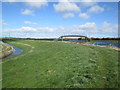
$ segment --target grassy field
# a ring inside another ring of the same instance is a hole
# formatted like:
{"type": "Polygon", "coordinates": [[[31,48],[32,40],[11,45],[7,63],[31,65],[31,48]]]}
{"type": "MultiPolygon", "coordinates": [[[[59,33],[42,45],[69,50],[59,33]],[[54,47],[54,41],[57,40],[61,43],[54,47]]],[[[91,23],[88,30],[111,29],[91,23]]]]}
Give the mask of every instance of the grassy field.
{"type": "Polygon", "coordinates": [[[43,41],[23,40],[17,40],[13,41],[4,41],[6,42],[13,45],[18,47],[24,50],[22,54],[9,58],[3,60],[2,71],[3,75],[3,80],[2,82],[3,88],[117,88],[118,86],[118,52],[119,51],[108,48],[102,47],[90,46],[75,44],[66,43],[58,42],[47,42],[43,41]]]}

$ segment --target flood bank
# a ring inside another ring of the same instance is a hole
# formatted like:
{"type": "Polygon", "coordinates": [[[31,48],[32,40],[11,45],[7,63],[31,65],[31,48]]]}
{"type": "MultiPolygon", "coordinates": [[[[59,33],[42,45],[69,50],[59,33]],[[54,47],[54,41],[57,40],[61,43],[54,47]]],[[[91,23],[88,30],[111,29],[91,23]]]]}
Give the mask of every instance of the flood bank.
{"type": "Polygon", "coordinates": [[[74,42],[77,41],[75,42],[80,42],[80,44],[85,44],[86,43],[90,45],[105,46],[108,46],[113,47],[120,48],[120,43],[118,42],[97,42],[93,41],[88,43],[89,42],[85,42],[84,40],[70,40],[74,42]]]}

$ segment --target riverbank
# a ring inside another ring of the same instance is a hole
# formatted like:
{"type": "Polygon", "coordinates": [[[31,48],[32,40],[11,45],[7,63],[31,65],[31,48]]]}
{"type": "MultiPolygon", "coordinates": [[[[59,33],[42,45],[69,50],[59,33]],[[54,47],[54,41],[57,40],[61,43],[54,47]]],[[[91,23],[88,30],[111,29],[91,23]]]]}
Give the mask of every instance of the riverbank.
{"type": "MultiPolygon", "coordinates": [[[[57,41],[57,42],[70,43],[75,44],[79,44],[91,46],[102,47],[110,48],[116,50],[120,50],[120,48],[113,46],[109,46],[99,45],[101,44],[97,45],[97,43],[93,42],[79,42],[75,41],[77,42],[73,41],[57,41]]],[[[47,41],[50,42],[52,41],[47,41]]],[[[53,40],[53,42],[54,42],[54,41],[53,40]]]]}
{"type": "Polygon", "coordinates": [[[113,46],[108,46],[98,45],[92,44],[88,42],[84,43],[83,44],[83,45],[87,45],[91,46],[102,47],[110,48],[116,50],[120,50],[120,48],[113,46]]]}
{"type": "Polygon", "coordinates": [[[1,42],[0,43],[0,59],[4,58],[11,55],[14,51],[14,48],[1,42]]]}

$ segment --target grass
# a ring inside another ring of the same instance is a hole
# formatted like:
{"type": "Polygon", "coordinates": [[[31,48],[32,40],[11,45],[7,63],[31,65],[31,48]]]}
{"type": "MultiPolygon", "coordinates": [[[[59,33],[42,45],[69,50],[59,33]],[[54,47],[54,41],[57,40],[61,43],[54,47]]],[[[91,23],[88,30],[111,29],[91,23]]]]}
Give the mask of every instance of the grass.
{"type": "Polygon", "coordinates": [[[47,42],[43,41],[23,40],[19,40],[14,41],[4,41],[15,46],[22,48],[24,51],[22,54],[9,58],[4,59],[3,62],[5,62],[2,66],[3,80],[2,82],[3,88],[117,88],[118,86],[118,51],[109,48],[101,47],[90,46],[74,44],[58,42],[47,42]],[[32,46],[32,47],[25,46],[25,44],[28,44],[32,46]],[[32,50],[31,53],[27,53],[31,50],[32,50]],[[34,47],[36,48],[31,48],[34,47]],[[9,61],[11,62],[6,62],[9,61]]]}
{"type": "Polygon", "coordinates": [[[11,55],[13,51],[11,46],[5,44],[1,42],[0,43],[0,59],[10,55],[10,53],[11,55]]]}
{"type": "Polygon", "coordinates": [[[11,50],[11,47],[10,46],[0,42],[0,52],[4,53],[5,52],[11,50]]]}

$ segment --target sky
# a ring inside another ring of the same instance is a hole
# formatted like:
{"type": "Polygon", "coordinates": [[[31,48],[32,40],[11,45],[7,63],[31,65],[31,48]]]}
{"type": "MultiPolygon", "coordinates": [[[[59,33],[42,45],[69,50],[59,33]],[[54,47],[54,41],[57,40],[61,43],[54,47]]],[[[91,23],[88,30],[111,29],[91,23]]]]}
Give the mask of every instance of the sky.
{"type": "Polygon", "coordinates": [[[116,2],[71,2],[67,0],[64,0],[67,2],[59,2],[61,1],[55,2],[47,2],[43,0],[43,2],[28,2],[30,1],[22,2],[15,2],[15,0],[8,0],[7,2],[2,2],[0,5],[1,7],[0,11],[2,14],[0,21],[0,29],[2,32],[2,36],[0,33],[0,37],[5,37],[32,38],[56,38],[61,36],[62,35],[82,35],[90,37],[118,37],[118,3],[116,2]]]}

